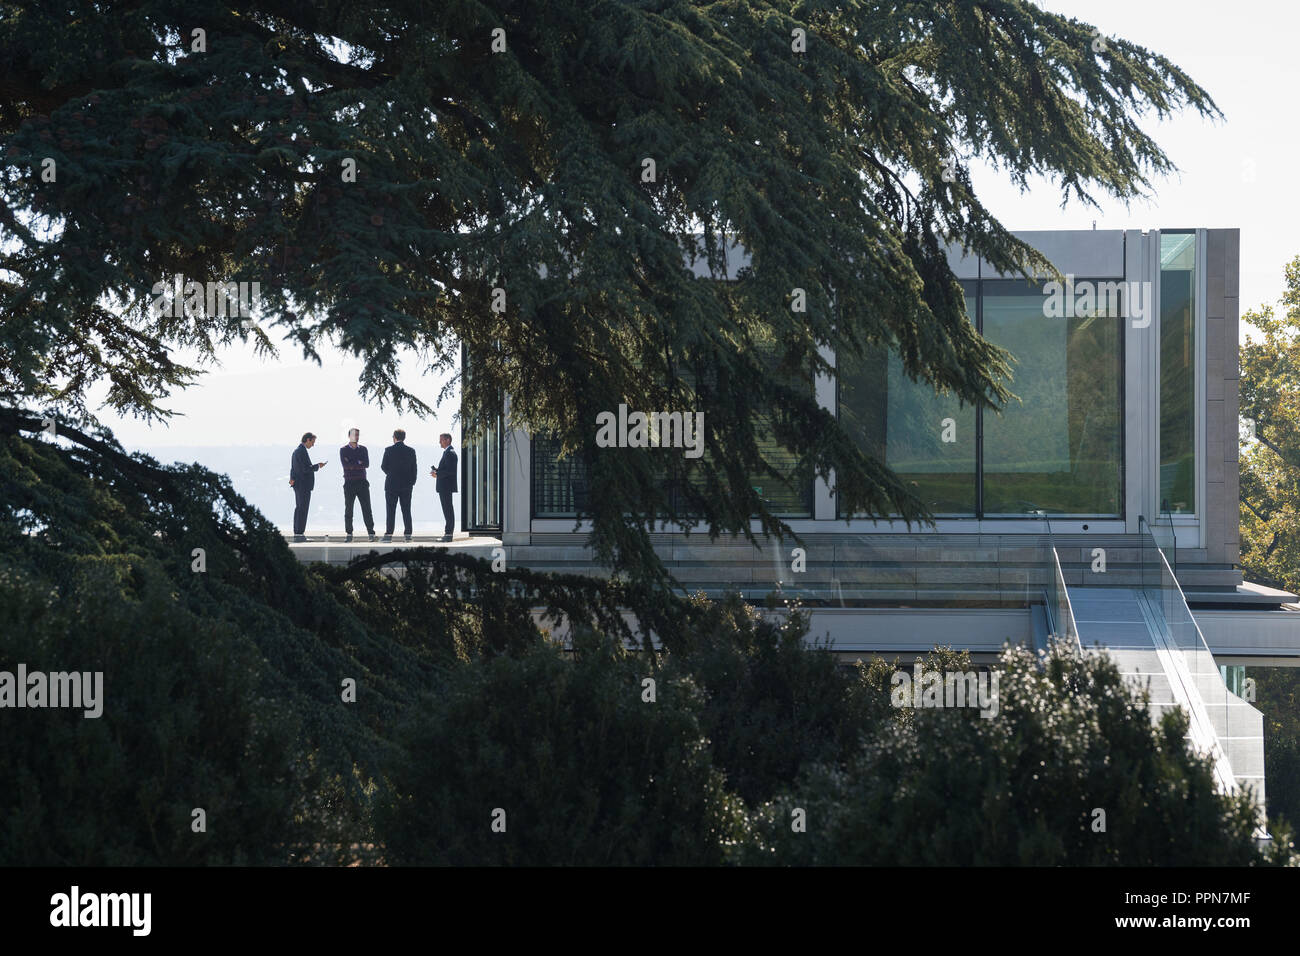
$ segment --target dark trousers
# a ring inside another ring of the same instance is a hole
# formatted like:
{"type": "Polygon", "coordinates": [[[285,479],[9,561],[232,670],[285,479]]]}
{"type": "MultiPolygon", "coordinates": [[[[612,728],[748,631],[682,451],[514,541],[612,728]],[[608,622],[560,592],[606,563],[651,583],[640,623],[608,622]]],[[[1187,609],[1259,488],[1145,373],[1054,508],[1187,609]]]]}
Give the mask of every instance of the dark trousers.
{"type": "Polygon", "coordinates": [[[392,535],[394,531],[396,507],[400,501],[404,525],[404,535],[412,535],[412,526],[411,505],[412,489],[408,487],[402,490],[390,489],[385,489],[386,507],[386,535],[392,535]]]}
{"type": "Polygon", "coordinates": [[[452,502],[452,496],[454,493],[450,491],[439,491],[438,494],[445,519],[445,535],[452,535],[454,532],[454,512],[452,502]]]}
{"type": "Polygon", "coordinates": [[[294,484],[293,489],[295,496],[295,507],[293,519],[293,535],[304,535],[312,490],[303,487],[298,484],[294,484]]]}
{"type": "Polygon", "coordinates": [[[344,517],[345,531],[348,535],[353,533],[353,525],[354,505],[359,499],[363,521],[368,533],[373,535],[375,531],[373,517],[369,482],[365,479],[350,479],[344,481],[345,513],[344,517]]]}

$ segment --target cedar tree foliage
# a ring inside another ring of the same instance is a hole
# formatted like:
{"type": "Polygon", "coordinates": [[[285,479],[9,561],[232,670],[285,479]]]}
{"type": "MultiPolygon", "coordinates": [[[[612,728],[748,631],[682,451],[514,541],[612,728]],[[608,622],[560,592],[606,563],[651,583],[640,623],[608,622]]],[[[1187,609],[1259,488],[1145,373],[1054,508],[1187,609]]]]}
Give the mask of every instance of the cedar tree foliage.
{"type": "Polygon", "coordinates": [[[885,464],[866,455],[813,396],[828,356],[894,349],[908,375],[969,403],[998,408],[1009,398],[1007,355],[976,334],[945,255],[951,243],[1007,274],[1050,274],[1050,266],[996,221],[973,192],[967,162],[979,155],[1022,186],[1042,174],[1070,201],[1138,197],[1174,166],[1139,123],[1186,107],[1217,117],[1211,97],[1167,58],[1021,0],[886,3],[771,0],[593,2],[273,0],[2,3],[0,7],[0,395],[81,415],[90,386],[107,380],[109,406],[146,416],[167,416],[164,400],[227,347],[251,338],[259,349],[293,348],[312,358],[326,342],[364,359],[361,396],[425,414],[436,397],[403,390],[396,375],[404,356],[433,371],[455,368],[463,344],[475,363],[463,392],[468,430],[498,413],[508,393],[508,425],[549,434],[588,469],[597,552],[617,567],[661,572],[646,535],[653,519],[676,518],[714,533],[784,530],[750,482],[833,475],[840,513],[930,516],[885,464]],[[632,409],[703,411],[707,455],[697,460],[659,450],[596,448],[596,415],[623,403],[632,409]],[[214,308],[178,317],[151,312],[154,285],[178,275],[195,282],[260,282],[263,321],[253,326],[214,308]],[[761,450],[777,442],[797,463],[780,475],[761,450]]]}

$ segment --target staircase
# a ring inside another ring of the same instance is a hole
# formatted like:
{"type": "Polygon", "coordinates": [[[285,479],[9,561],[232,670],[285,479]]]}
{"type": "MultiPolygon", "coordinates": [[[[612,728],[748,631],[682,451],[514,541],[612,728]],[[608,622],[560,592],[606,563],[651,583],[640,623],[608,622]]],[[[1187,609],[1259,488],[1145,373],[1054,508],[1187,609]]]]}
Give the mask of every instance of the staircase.
{"type": "Polygon", "coordinates": [[[1218,787],[1226,793],[1248,787],[1260,809],[1261,833],[1264,825],[1263,718],[1258,710],[1229,691],[1189,609],[1183,593],[1150,526],[1141,518],[1141,582],[1108,584],[1106,574],[1091,575],[1090,585],[1065,588],[1080,648],[1086,653],[1106,653],[1115,661],[1129,686],[1149,691],[1151,714],[1155,720],[1172,707],[1182,707],[1190,718],[1186,737],[1195,750],[1212,758],[1218,787]]]}

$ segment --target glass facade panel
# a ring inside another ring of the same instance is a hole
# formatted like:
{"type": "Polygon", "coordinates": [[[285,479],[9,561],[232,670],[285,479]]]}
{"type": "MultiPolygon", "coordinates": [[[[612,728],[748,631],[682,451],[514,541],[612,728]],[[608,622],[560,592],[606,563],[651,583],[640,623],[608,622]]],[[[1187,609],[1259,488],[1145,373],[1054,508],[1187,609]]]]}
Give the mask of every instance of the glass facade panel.
{"type": "Polygon", "coordinates": [[[841,361],[839,371],[840,420],[868,453],[882,460],[913,488],[935,516],[1024,516],[1038,512],[1087,517],[1121,517],[1123,493],[1122,282],[1078,280],[1049,306],[1045,290],[1021,280],[965,281],[967,311],[992,343],[1007,349],[1014,356],[1010,389],[1020,397],[1000,414],[961,408],[955,397],[938,395],[930,385],[909,381],[896,354],[882,350],[864,361],[841,361]]]}
{"type": "MultiPolygon", "coordinates": [[[[761,458],[783,477],[777,477],[762,473],[749,475],[750,484],[772,514],[785,518],[810,518],[813,514],[813,480],[811,476],[797,477],[793,474],[797,465],[797,457],[779,442],[771,432],[771,415],[762,412],[756,415],[756,442],[761,458]]],[[[768,375],[789,387],[811,397],[814,387],[811,378],[803,379],[797,374],[779,370],[771,356],[777,351],[773,345],[759,347],[768,354],[769,368],[768,375]]],[[[706,444],[705,459],[713,460],[710,450],[706,444]]]]}
{"type": "MultiPolygon", "coordinates": [[[[933,515],[941,517],[1023,517],[1039,513],[1086,518],[1122,518],[1124,493],[1123,302],[1125,283],[1118,279],[1078,279],[1055,295],[1018,278],[963,281],[967,313],[988,340],[1012,353],[1011,391],[1019,397],[999,413],[963,407],[954,395],[939,395],[930,384],[909,379],[894,351],[881,348],[860,360],[841,355],[836,372],[840,423],[868,454],[885,463],[915,492],[933,515]]],[[[1194,235],[1163,234],[1162,243],[1161,489],[1174,510],[1192,510],[1194,430],[1193,343],[1194,235]]],[[[557,459],[557,442],[533,439],[533,512],[536,517],[569,517],[580,509],[588,487],[581,464],[557,459]]],[[[776,514],[791,518],[812,516],[812,481],[785,482],[757,476],[751,480],[776,514]]],[[[768,461],[788,472],[794,459],[774,441],[760,442],[768,461]]]]}
{"type": "Polygon", "coordinates": [[[1192,513],[1196,512],[1195,426],[1195,375],[1196,365],[1195,342],[1196,237],[1194,233],[1162,232],[1160,238],[1160,507],[1175,513],[1192,513]]]}
{"type": "MultiPolygon", "coordinates": [[[[576,459],[559,457],[559,440],[546,436],[534,436],[532,443],[532,492],[533,516],[537,518],[575,517],[578,513],[588,514],[586,499],[589,490],[585,465],[576,459]]],[[[811,478],[790,480],[760,474],[750,476],[751,487],[765,499],[770,512],[784,518],[812,517],[813,510],[813,483],[811,478]]],[[[756,414],[757,443],[760,455],[779,472],[787,476],[794,470],[796,457],[768,433],[768,417],[756,414]]],[[[679,512],[685,514],[686,503],[670,483],[668,494],[679,512]]],[[[683,451],[652,449],[646,451],[653,456],[682,455],[683,451]]],[[[670,477],[666,461],[660,458],[663,464],[662,479],[666,484],[683,479],[670,477]]],[[[713,451],[705,444],[703,459],[713,461],[713,451]]]]}
{"type": "MultiPolygon", "coordinates": [[[[895,351],[882,349],[862,361],[844,357],[838,364],[839,412],[841,424],[866,452],[889,466],[911,487],[933,514],[973,516],[976,511],[976,413],[972,407],[962,407],[954,395],[939,395],[930,384],[909,379],[895,351]]],[[[973,322],[977,314],[973,283],[962,283],[966,290],[966,309],[973,322]]]]}
{"type": "MultiPolygon", "coordinates": [[[[502,527],[502,495],[501,482],[503,425],[498,402],[497,413],[476,427],[467,426],[462,436],[458,482],[461,496],[461,525],[464,530],[472,532],[499,532],[502,527]]],[[[467,348],[462,345],[461,356],[462,373],[467,383],[473,372],[473,364],[467,348]]],[[[468,423],[470,419],[462,405],[462,420],[468,423]]]]}
{"type": "Polygon", "coordinates": [[[467,531],[491,531],[501,529],[501,424],[499,418],[493,425],[484,429],[479,434],[464,438],[462,450],[464,460],[462,489],[463,525],[467,531]]]}
{"type": "MultiPolygon", "coordinates": [[[[533,516],[537,518],[555,518],[574,517],[580,512],[588,514],[587,497],[589,489],[585,464],[573,458],[561,458],[559,454],[560,440],[546,436],[532,436],[532,486],[533,516]]],[[[769,510],[780,517],[812,517],[812,482],[790,482],[761,475],[751,477],[752,487],[766,499],[769,510]]],[[[760,437],[758,443],[761,454],[779,470],[787,471],[793,467],[794,457],[770,438],[760,437]]],[[[704,457],[710,458],[707,448],[704,457]]]]}
{"type": "MultiPolygon", "coordinates": [[[[769,475],[750,475],[751,486],[766,503],[767,509],[776,515],[787,518],[812,516],[812,481],[793,481],[774,478],[769,475]]],[[[796,457],[773,438],[763,433],[761,424],[757,443],[762,457],[784,475],[790,473],[796,465],[796,457]]]]}
{"type": "Polygon", "coordinates": [[[1036,512],[1091,517],[1118,517],[1122,512],[1122,355],[1121,282],[1077,280],[1054,297],[1022,280],[985,280],[982,284],[982,317],[984,337],[1013,355],[1010,390],[1020,398],[1009,402],[1000,413],[987,409],[983,414],[983,513],[992,516],[1018,516],[1036,512]]]}

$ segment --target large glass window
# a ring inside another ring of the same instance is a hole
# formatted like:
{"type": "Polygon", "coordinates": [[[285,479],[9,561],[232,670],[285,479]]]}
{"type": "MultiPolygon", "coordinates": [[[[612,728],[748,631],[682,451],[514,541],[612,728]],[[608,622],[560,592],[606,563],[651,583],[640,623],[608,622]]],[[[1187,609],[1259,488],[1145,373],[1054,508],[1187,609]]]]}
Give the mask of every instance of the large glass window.
{"type": "MultiPolygon", "coordinates": [[[[462,527],[467,531],[499,531],[502,525],[501,512],[501,479],[503,424],[498,403],[497,414],[488,416],[479,425],[471,425],[471,419],[462,407],[462,417],[467,425],[462,436],[461,459],[462,474],[459,478],[462,512],[462,527]]],[[[467,385],[474,371],[468,348],[462,346],[462,372],[467,385]]]]}
{"type": "Polygon", "coordinates": [[[1047,286],[1032,286],[1023,280],[986,280],[964,283],[967,313],[991,342],[1008,350],[1013,357],[1010,389],[1018,396],[1000,414],[961,408],[955,397],[938,395],[931,385],[908,380],[896,355],[883,350],[865,360],[839,362],[840,418],[868,453],[882,460],[913,488],[936,516],[1022,516],[1038,512],[1085,517],[1122,516],[1123,451],[1121,282],[1079,280],[1052,295],[1047,286]]]}
{"type": "Polygon", "coordinates": [[[465,530],[478,531],[500,530],[501,524],[500,467],[501,428],[499,419],[490,426],[482,429],[476,434],[463,439],[462,450],[465,460],[464,468],[465,476],[462,489],[463,516],[462,523],[465,530]]]}
{"type": "MultiPolygon", "coordinates": [[[[558,438],[534,435],[532,443],[532,492],[533,514],[535,518],[572,517],[579,513],[589,514],[589,483],[586,469],[582,462],[573,457],[561,458],[558,438]]],[[[770,513],[785,518],[807,518],[813,515],[813,478],[795,476],[796,457],[776,439],[772,432],[770,414],[756,414],[756,442],[762,459],[771,464],[782,477],[774,477],[765,473],[749,475],[751,486],[764,500],[770,513]]],[[[689,479],[698,488],[704,484],[696,469],[683,466],[676,476],[663,458],[664,451],[648,451],[651,455],[659,456],[662,478],[668,497],[679,514],[689,514],[682,482],[689,479]],[[688,479],[681,476],[681,470],[689,471],[688,479]]],[[[703,461],[716,462],[715,452],[705,444],[703,461]]],[[[802,384],[811,393],[813,386],[810,379],[802,384]]]]}
{"type": "Polygon", "coordinates": [[[1160,238],[1160,482],[1161,507],[1176,513],[1195,513],[1197,504],[1195,494],[1195,371],[1196,367],[1195,336],[1196,241],[1193,232],[1162,232],[1160,238]]]}
{"type": "Polygon", "coordinates": [[[991,343],[1009,351],[1014,359],[1009,387],[1018,397],[998,412],[983,413],[983,510],[986,515],[1019,515],[1042,510],[1050,514],[1089,516],[1120,516],[1122,508],[1121,283],[1075,282],[1055,298],[1021,280],[993,280],[982,282],[983,334],[991,343]]]}
{"type": "MultiPolygon", "coordinates": [[[[842,425],[857,439],[865,452],[891,467],[935,515],[973,515],[976,510],[976,409],[962,406],[953,394],[939,395],[930,383],[913,381],[906,374],[896,352],[882,349],[860,361],[844,357],[838,362],[839,412],[842,425]]],[[[967,311],[973,322],[976,316],[975,283],[964,284],[967,311]]]]}

